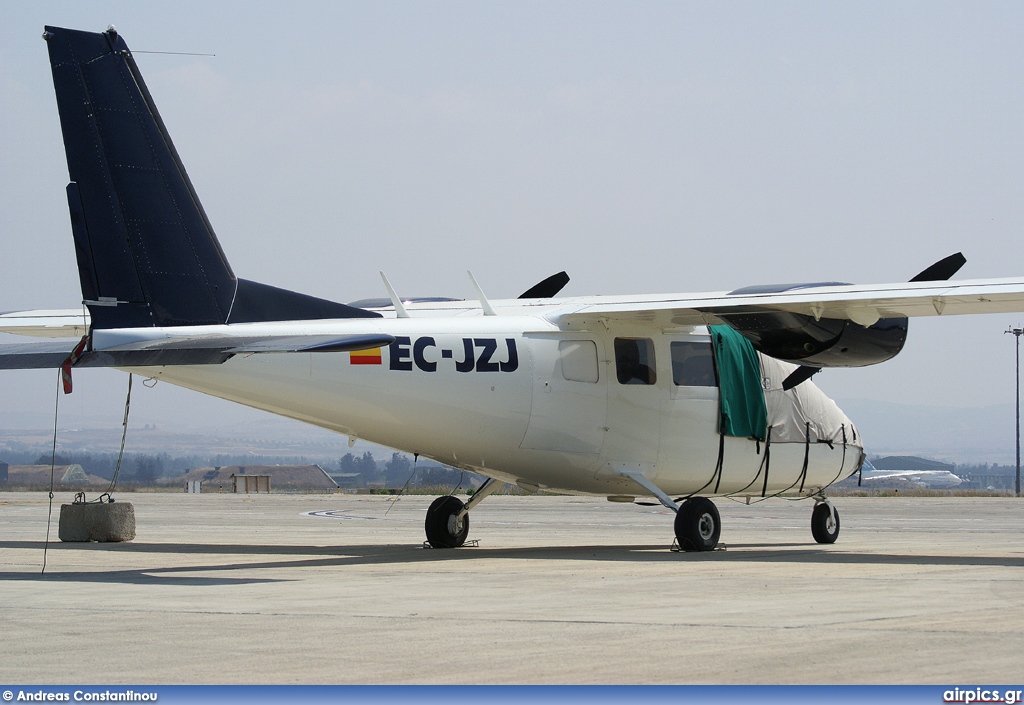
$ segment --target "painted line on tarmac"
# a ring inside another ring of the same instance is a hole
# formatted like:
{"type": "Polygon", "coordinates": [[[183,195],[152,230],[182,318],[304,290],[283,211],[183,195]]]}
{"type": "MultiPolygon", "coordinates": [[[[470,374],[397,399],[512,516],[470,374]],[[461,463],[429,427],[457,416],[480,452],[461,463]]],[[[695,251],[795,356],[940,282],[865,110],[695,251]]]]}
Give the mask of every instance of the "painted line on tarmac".
{"type": "Polygon", "coordinates": [[[360,520],[371,521],[380,520],[380,517],[371,517],[348,514],[348,510],[318,510],[300,513],[301,516],[307,516],[319,518],[350,520],[360,520]]]}

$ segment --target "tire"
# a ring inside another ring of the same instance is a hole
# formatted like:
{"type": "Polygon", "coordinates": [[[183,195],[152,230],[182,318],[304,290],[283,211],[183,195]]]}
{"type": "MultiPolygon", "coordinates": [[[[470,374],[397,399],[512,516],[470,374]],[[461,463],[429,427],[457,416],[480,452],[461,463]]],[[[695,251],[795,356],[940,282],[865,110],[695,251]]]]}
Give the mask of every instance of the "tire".
{"type": "Polygon", "coordinates": [[[834,544],[838,537],[840,529],[840,519],[838,510],[834,510],[830,511],[829,506],[823,503],[819,503],[815,507],[812,514],[811,526],[813,538],[817,543],[824,544],[834,544]],[[833,524],[832,519],[833,511],[835,519],[833,524]]]}
{"type": "Polygon", "coordinates": [[[434,500],[427,511],[425,522],[425,530],[428,543],[434,548],[454,548],[461,547],[465,542],[469,529],[469,518],[468,514],[463,518],[461,529],[457,533],[453,531],[453,520],[465,506],[461,500],[453,496],[443,496],[434,500]]]}
{"type": "Polygon", "coordinates": [[[674,527],[676,537],[681,548],[686,551],[711,551],[718,545],[721,531],[721,525],[720,516],[716,506],[711,500],[701,497],[695,497],[687,500],[681,505],[676,515],[674,527]]]}

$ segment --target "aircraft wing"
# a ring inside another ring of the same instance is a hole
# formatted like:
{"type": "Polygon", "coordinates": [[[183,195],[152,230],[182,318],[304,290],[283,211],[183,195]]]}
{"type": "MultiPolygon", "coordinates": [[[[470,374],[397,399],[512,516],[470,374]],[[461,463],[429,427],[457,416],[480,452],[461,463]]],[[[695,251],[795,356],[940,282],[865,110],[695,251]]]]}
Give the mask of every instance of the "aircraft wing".
{"type": "Polygon", "coordinates": [[[617,297],[582,306],[574,312],[562,316],[561,320],[569,324],[602,318],[622,323],[644,324],[705,325],[726,322],[720,315],[771,313],[784,312],[829,319],[848,320],[868,327],[883,318],[988,313],[1024,312],[1024,278],[931,282],[903,282],[895,284],[861,285],[783,285],[776,291],[763,291],[772,287],[751,287],[737,291],[669,297],[617,297]]]}
{"type": "MultiPolygon", "coordinates": [[[[302,335],[286,334],[249,336],[233,335],[207,335],[199,337],[179,337],[109,346],[101,350],[85,350],[74,363],[74,367],[128,367],[174,365],[219,364],[238,354],[288,353],[303,352],[340,352],[369,349],[389,345],[395,338],[387,334],[323,335],[302,335]]],[[[78,341],[68,340],[59,342],[32,343],[0,345],[0,369],[41,369],[61,367],[69,358],[78,341]]]]}

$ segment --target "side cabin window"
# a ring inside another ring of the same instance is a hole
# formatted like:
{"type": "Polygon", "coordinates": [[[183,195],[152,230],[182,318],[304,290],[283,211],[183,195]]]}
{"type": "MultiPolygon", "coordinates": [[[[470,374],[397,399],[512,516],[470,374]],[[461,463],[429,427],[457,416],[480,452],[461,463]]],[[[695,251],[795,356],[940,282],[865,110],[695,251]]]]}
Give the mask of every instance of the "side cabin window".
{"type": "Polygon", "coordinates": [[[647,338],[615,338],[614,343],[617,378],[620,384],[652,385],[656,383],[656,371],[654,345],[652,340],[647,338]]]}
{"type": "Polygon", "coordinates": [[[670,346],[674,384],[678,386],[707,387],[714,387],[718,384],[712,349],[710,341],[688,341],[684,342],[672,342],[670,346]]]}
{"type": "Polygon", "coordinates": [[[565,340],[559,342],[559,357],[562,375],[565,380],[578,382],[595,383],[599,382],[599,369],[596,343],[590,340],[565,340]]]}

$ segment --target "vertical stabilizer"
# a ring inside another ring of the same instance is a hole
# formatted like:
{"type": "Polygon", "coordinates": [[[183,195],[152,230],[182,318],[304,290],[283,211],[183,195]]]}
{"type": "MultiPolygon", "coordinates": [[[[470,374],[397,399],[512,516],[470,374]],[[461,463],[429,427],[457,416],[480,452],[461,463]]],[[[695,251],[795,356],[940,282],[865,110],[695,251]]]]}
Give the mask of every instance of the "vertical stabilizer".
{"type": "Polygon", "coordinates": [[[197,325],[260,321],[377,316],[367,311],[237,278],[231,269],[127,45],[113,28],[100,34],[46,26],[45,31],[71,182],[67,192],[83,296],[97,328],[197,325]]]}
{"type": "Polygon", "coordinates": [[[212,324],[226,322],[237,283],[125,42],[112,29],[100,34],[49,27],[45,30],[70,175],[68,193],[83,293],[88,301],[95,324],[103,328],[106,319],[117,326],[212,324]]]}

